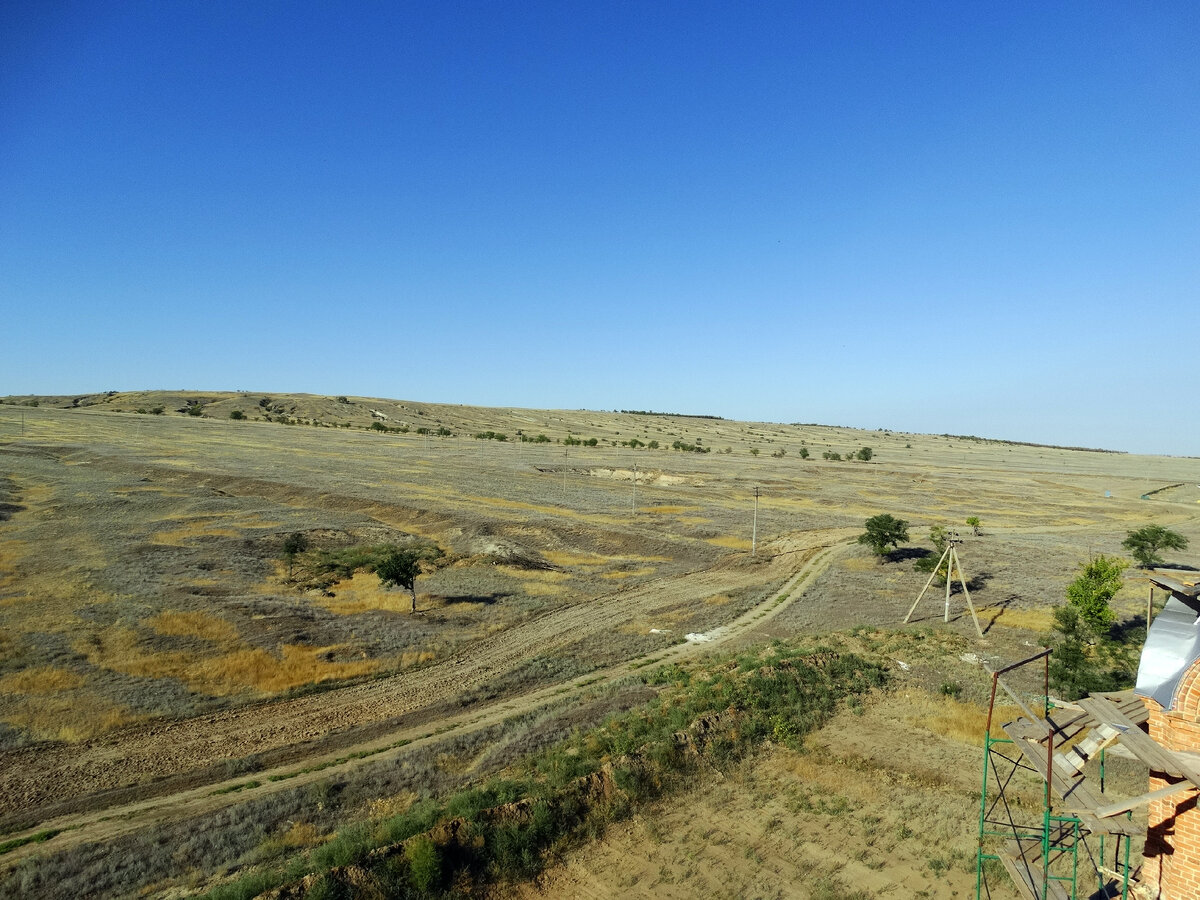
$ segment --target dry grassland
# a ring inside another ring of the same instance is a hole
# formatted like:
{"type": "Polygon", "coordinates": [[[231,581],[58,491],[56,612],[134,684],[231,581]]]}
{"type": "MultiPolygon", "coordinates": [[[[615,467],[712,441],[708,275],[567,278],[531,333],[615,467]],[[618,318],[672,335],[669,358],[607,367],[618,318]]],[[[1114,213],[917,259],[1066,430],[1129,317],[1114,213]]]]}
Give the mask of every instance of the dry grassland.
{"type": "MultiPolygon", "coordinates": [[[[914,435],[613,413],[481,409],[377,400],[255,396],[131,394],[86,398],[69,410],[25,409],[25,434],[18,433],[16,411],[0,407],[0,436],[17,513],[0,527],[0,633],[9,646],[0,675],[53,666],[81,681],[59,698],[102,696],[111,709],[128,709],[131,717],[174,715],[329,680],[404,669],[535,615],[549,604],[571,603],[714,564],[749,550],[749,495],[760,486],[759,535],[765,550],[794,532],[850,528],[883,509],[911,520],[914,544],[931,523],[960,527],[968,514],[983,517],[985,533],[962,548],[982,620],[992,636],[1026,640],[1042,631],[1073,567],[1094,552],[1115,552],[1125,528],[1161,520],[1195,536],[1200,463],[914,435]],[[406,599],[362,572],[313,597],[291,588],[279,557],[284,534],[302,531],[322,547],[424,538],[448,550],[450,564],[420,581],[421,618],[406,616],[406,599]],[[797,459],[797,449],[851,451],[865,444],[876,450],[871,464],[797,459]],[[610,446],[633,437],[667,446],[674,440],[715,448],[707,455],[610,446]],[[223,420],[234,407],[260,418],[355,424],[358,430],[223,420]],[[517,430],[558,439],[570,434],[600,439],[598,448],[518,443],[517,430]],[[408,434],[367,434],[360,429],[374,421],[411,429],[408,434]],[[472,440],[475,430],[505,431],[508,443],[472,440]],[[453,438],[416,436],[416,427],[448,428],[453,438]],[[199,399],[207,417],[171,414],[199,399]],[[134,415],[131,410],[161,403],[167,416],[134,415]],[[639,513],[629,510],[636,461],[639,513]],[[791,451],[782,458],[749,455],[751,449],[791,451]],[[1182,482],[1142,502],[1142,493],[1182,482]]],[[[818,586],[828,605],[806,605],[780,626],[822,629],[897,621],[921,581],[905,564],[882,566],[858,551],[835,565],[818,586]]],[[[4,699],[20,693],[0,690],[0,718],[16,729],[0,733],[0,746],[24,739],[4,699]]],[[[1121,602],[1132,614],[1141,603],[1135,578],[1121,602]]],[[[932,596],[917,618],[934,621],[940,600],[932,596]]]]}
{"type": "MultiPolygon", "coordinates": [[[[779,751],[571,859],[545,886],[584,896],[793,896],[797,876],[825,862],[829,881],[812,897],[962,896],[969,839],[958,832],[977,786],[980,685],[951,666],[1012,660],[1037,645],[1078,564],[1097,553],[1118,553],[1126,530],[1155,521],[1200,544],[1200,460],[1075,451],[960,438],[654,415],[476,408],[357,398],[149,392],[60,399],[23,411],[0,405],[0,502],[13,511],[0,521],[0,762],[17,769],[66,741],[104,756],[106,733],[129,735],[330,684],[428,671],[409,709],[508,697],[678,642],[686,631],[712,632],[770,596],[812,549],[848,539],[870,515],[886,511],[911,521],[909,558],[881,564],[857,544],[838,556],[793,603],[744,640],[838,631],[898,625],[926,579],[911,565],[932,524],[959,529],[965,540],[960,552],[986,639],[977,641],[960,593],[952,598],[951,623],[942,624],[942,593],[933,590],[913,616],[931,648],[927,655],[897,643],[895,659],[911,667],[912,689],[828,726],[802,755],[779,751]],[[447,556],[417,581],[419,615],[408,614],[409,598],[362,571],[314,590],[289,577],[281,547],[291,532],[305,533],[315,552],[423,540],[439,545],[447,556]],[[619,447],[632,438],[702,445],[709,454],[619,447]],[[462,667],[481,653],[488,687],[460,682],[462,667]],[[864,445],[876,453],[871,463],[821,461],[825,449],[848,455],[864,445]],[[754,488],[759,487],[758,558],[749,557],[754,488]],[[896,734],[919,732],[921,754],[910,755],[896,734]],[[644,868],[626,862],[643,841],[651,849],[644,868]],[[549,444],[519,443],[517,431],[550,436],[549,444]],[[597,447],[562,446],[566,436],[598,439],[597,447]],[[508,434],[506,443],[469,437],[488,430],[508,434]],[[947,679],[962,689],[958,701],[938,692],[947,679]],[[967,516],[983,519],[983,535],[969,534],[967,516]],[[416,428],[448,429],[450,437],[416,435],[416,428]],[[175,412],[199,400],[201,418],[175,412]],[[372,421],[407,433],[370,433],[372,421]],[[165,416],[133,413],[162,403],[165,416]],[[237,408],[251,421],[228,420],[237,408]]],[[[1126,618],[1144,614],[1146,583],[1132,569],[1116,606],[1126,618]]],[[[304,846],[320,836],[299,831],[278,840],[304,846]]],[[[1171,562],[1195,565],[1194,551],[1171,562]]]]}

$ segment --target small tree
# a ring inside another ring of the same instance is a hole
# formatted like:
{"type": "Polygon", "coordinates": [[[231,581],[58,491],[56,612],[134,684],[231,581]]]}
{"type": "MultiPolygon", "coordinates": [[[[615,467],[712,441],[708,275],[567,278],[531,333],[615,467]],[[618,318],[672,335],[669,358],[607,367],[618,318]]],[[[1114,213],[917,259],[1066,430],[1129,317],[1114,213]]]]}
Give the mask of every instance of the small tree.
{"type": "Polygon", "coordinates": [[[306,535],[299,532],[293,532],[284,539],[283,552],[288,564],[288,576],[291,577],[293,564],[294,560],[297,555],[306,551],[309,547],[309,543],[306,535]]]}
{"type": "Polygon", "coordinates": [[[1137,632],[1115,633],[1112,627],[1116,617],[1108,602],[1122,586],[1121,574],[1129,563],[1119,558],[1100,556],[1081,567],[1081,573],[1067,589],[1067,604],[1053,608],[1054,624],[1048,642],[1053,650],[1049,671],[1051,685],[1070,701],[1099,690],[1118,690],[1132,685],[1137,663],[1131,651],[1133,643],[1140,643],[1137,632]]]}
{"type": "Polygon", "coordinates": [[[757,457],[759,454],[759,449],[755,447],[751,447],[749,451],[751,455],[757,457]]]}
{"type": "Polygon", "coordinates": [[[889,514],[880,514],[865,520],[866,532],[857,538],[859,543],[870,546],[874,553],[882,558],[888,551],[889,546],[896,548],[900,542],[908,541],[908,522],[894,517],[889,514]]]}
{"type": "Polygon", "coordinates": [[[810,454],[807,447],[803,447],[798,451],[798,455],[803,459],[808,459],[810,454]]]}
{"type": "Polygon", "coordinates": [[[873,452],[872,448],[864,446],[864,447],[860,449],[856,455],[859,460],[864,461],[870,461],[873,456],[873,452]]]}
{"type": "Polygon", "coordinates": [[[1068,604],[1078,611],[1080,618],[1085,625],[1098,635],[1105,635],[1117,617],[1110,606],[1110,601],[1123,585],[1121,575],[1128,565],[1125,560],[1101,554],[1082,566],[1080,575],[1068,587],[1066,593],[1068,604]]]}
{"type": "Polygon", "coordinates": [[[235,420],[242,420],[246,418],[244,413],[240,410],[234,410],[231,411],[229,415],[230,419],[235,420]]]}
{"type": "Polygon", "coordinates": [[[981,519],[977,516],[970,516],[965,520],[965,524],[971,527],[973,530],[974,535],[979,536],[981,533],[981,519]]]}
{"type": "Polygon", "coordinates": [[[1145,569],[1164,564],[1164,561],[1158,551],[1163,549],[1172,550],[1184,550],[1188,545],[1188,540],[1180,534],[1157,524],[1151,524],[1130,532],[1122,543],[1123,547],[1130,551],[1141,567],[1145,569]]]}
{"type": "Polygon", "coordinates": [[[392,549],[377,563],[375,570],[383,585],[396,585],[410,590],[412,603],[411,612],[416,613],[416,603],[415,580],[420,573],[420,554],[411,550],[392,549]]]}

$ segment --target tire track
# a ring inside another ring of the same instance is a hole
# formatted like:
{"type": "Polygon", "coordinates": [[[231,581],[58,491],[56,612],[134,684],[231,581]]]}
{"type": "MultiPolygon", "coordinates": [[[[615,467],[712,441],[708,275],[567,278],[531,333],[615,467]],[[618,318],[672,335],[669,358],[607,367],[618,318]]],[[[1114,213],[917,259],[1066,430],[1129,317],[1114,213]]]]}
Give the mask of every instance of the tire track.
{"type": "MultiPolygon", "coordinates": [[[[398,727],[377,739],[254,774],[262,783],[249,794],[220,793],[251,778],[247,774],[170,794],[41,821],[35,829],[65,829],[47,843],[25,845],[0,858],[5,870],[31,854],[57,852],[79,844],[107,840],[151,826],[204,814],[251,799],[330,777],[362,764],[386,761],[417,748],[451,730],[472,730],[489,726],[625,676],[640,668],[707,652],[745,634],[788,607],[845,546],[827,543],[832,535],[826,531],[823,544],[786,550],[765,567],[771,574],[790,569],[790,577],[778,591],[731,622],[710,632],[710,642],[678,644],[605,669],[444,718],[434,729],[428,723],[398,727]],[[345,757],[350,753],[372,754],[298,775],[295,770],[345,757]],[[270,781],[271,776],[288,775],[287,780],[270,781]]],[[[413,709],[429,698],[446,698],[495,675],[533,651],[579,639],[577,629],[593,634],[614,624],[598,618],[596,606],[612,599],[608,596],[588,603],[559,608],[541,619],[482,641],[478,651],[424,671],[406,697],[398,698],[396,679],[354,686],[318,696],[319,705],[310,697],[184,721],[142,733],[132,747],[124,743],[119,750],[139,760],[170,737],[217,747],[239,728],[250,726],[254,735],[291,735],[296,719],[317,715],[321,722],[345,720],[384,703],[408,703],[413,709]],[[207,726],[217,733],[203,738],[195,732],[207,726]]],[[[750,571],[710,571],[665,580],[689,596],[710,595],[714,587],[764,576],[762,567],[750,571]]],[[[663,600],[663,585],[657,582],[624,592],[620,621],[635,617],[663,600]]],[[[678,601],[679,593],[669,592],[671,604],[678,601]]],[[[115,742],[108,742],[102,750],[115,750],[115,742]]]]}

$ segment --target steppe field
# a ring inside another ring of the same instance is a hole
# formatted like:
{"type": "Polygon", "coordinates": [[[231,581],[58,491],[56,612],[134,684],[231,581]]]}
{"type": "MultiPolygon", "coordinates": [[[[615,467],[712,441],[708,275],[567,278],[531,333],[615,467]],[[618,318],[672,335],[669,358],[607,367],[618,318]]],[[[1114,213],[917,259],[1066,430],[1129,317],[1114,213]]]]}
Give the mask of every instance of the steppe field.
{"type": "MultiPolygon", "coordinates": [[[[973,896],[986,670],[1034,653],[1080,564],[1097,553],[1119,554],[1126,532],[1152,522],[1170,526],[1193,543],[1170,564],[1194,566],[1200,542],[1200,460],[1033,446],[989,440],[654,413],[496,409],[365,398],[253,393],[115,392],[85,396],[6,398],[0,411],[0,897],[342,896],[952,898],[973,896]],[[698,736],[685,779],[639,787],[603,774],[648,746],[608,744],[671,708],[692,709],[691,687],[812,662],[845,697],[800,726],[775,715],[767,736],[748,747],[749,719],[738,718],[727,754],[711,756],[698,736]],[[574,808],[579,828],[498,854],[479,878],[445,862],[474,852],[457,823],[483,821],[463,797],[492,797],[490,828],[532,802],[502,785],[545,784],[567,785],[593,778],[574,808]],[[940,590],[901,622],[928,577],[912,567],[933,524],[955,529],[984,637],[981,641],[958,593],[945,624],[940,590]],[[408,590],[382,586],[370,564],[387,545],[426,552],[413,614],[408,590]],[[882,563],[855,540],[866,518],[884,512],[909,520],[911,543],[882,563]],[[298,533],[307,548],[288,559],[284,541],[298,533]],[[594,752],[604,765],[589,775],[578,762],[594,752]],[[855,659],[842,682],[835,660],[855,659]]],[[[1145,618],[1146,579],[1131,567],[1115,606],[1135,626],[1145,618]]],[[[1146,774],[1117,762],[1112,778],[1139,784],[1146,774]]]]}

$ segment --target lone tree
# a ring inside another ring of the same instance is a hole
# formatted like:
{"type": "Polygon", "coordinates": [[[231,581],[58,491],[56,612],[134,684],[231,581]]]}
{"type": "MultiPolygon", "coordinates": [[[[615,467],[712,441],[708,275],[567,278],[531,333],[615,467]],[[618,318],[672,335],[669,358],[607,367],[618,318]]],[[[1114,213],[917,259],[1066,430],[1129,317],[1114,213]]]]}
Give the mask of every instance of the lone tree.
{"type": "Polygon", "coordinates": [[[382,584],[387,585],[393,584],[408,589],[412,600],[411,612],[416,613],[416,604],[415,581],[420,573],[420,561],[422,554],[413,550],[391,549],[376,565],[375,570],[382,584]]]}
{"type": "Polygon", "coordinates": [[[1048,641],[1054,652],[1049,663],[1050,685],[1070,701],[1099,690],[1119,690],[1132,684],[1137,666],[1128,646],[1113,631],[1116,616],[1109,603],[1122,585],[1121,574],[1128,564],[1124,559],[1102,555],[1083,565],[1079,575],[1067,588],[1067,604],[1053,608],[1054,625],[1048,641]]]}
{"type": "Polygon", "coordinates": [[[880,514],[870,518],[865,521],[866,532],[858,537],[858,542],[870,546],[875,553],[882,558],[887,554],[889,545],[895,549],[899,543],[908,540],[908,522],[894,517],[889,514],[880,514]]]}
{"type": "Polygon", "coordinates": [[[865,462],[870,461],[873,457],[873,449],[864,445],[856,454],[857,459],[865,462]]]}
{"type": "Polygon", "coordinates": [[[287,536],[284,541],[283,548],[283,554],[287,561],[288,565],[288,576],[291,577],[293,564],[294,560],[297,555],[306,551],[309,546],[308,538],[303,533],[295,532],[287,536]]]}
{"type": "Polygon", "coordinates": [[[979,516],[967,516],[967,524],[971,526],[971,530],[977,535],[983,534],[983,532],[979,530],[979,526],[982,524],[979,520],[979,516]]]}
{"type": "Polygon", "coordinates": [[[1188,540],[1180,534],[1157,524],[1152,524],[1130,532],[1121,545],[1132,554],[1142,568],[1147,569],[1165,563],[1158,551],[1163,549],[1172,550],[1184,550],[1188,545],[1188,540]]]}
{"type": "Polygon", "coordinates": [[[1068,587],[1066,593],[1068,604],[1076,610],[1084,624],[1097,634],[1105,634],[1117,618],[1110,606],[1110,601],[1123,585],[1121,576],[1128,564],[1126,560],[1101,554],[1082,566],[1081,573],[1068,587]]]}

